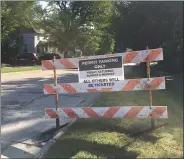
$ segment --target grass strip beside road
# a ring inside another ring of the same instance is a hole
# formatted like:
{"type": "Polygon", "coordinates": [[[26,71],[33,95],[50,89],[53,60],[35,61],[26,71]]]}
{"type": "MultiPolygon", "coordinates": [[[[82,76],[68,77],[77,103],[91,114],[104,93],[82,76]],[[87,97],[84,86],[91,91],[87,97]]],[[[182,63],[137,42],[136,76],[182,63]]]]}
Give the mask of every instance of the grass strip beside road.
{"type": "Polygon", "coordinates": [[[1,68],[1,73],[4,73],[17,72],[29,71],[36,70],[41,70],[42,69],[41,66],[35,65],[37,66],[32,66],[22,67],[24,66],[16,67],[5,67],[1,68]]]}
{"type": "MultiPolygon", "coordinates": [[[[56,142],[50,149],[44,157],[45,158],[174,158],[183,158],[183,130],[182,117],[183,97],[181,91],[182,87],[178,87],[178,92],[174,91],[176,88],[175,82],[178,86],[177,80],[175,78],[173,81],[169,81],[166,86],[170,88],[165,90],[153,91],[153,105],[168,106],[168,119],[156,119],[156,125],[161,125],[168,122],[168,126],[163,126],[150,132],[137,135],[136,136],[137,132],[150,128],[150,119],[102,119],[98,120],[92,119],[80,119],[75,122],[70,128],[66,134],[65,134],[59,139],[56,142]]],[[[145,105],[149,105],[148,100],[148,92],[144,91],[136,91],[134,92],[121,92],[103,93],[101,97],[93,106],[118,106],[128,105],[132,106],[145,105]]]]}

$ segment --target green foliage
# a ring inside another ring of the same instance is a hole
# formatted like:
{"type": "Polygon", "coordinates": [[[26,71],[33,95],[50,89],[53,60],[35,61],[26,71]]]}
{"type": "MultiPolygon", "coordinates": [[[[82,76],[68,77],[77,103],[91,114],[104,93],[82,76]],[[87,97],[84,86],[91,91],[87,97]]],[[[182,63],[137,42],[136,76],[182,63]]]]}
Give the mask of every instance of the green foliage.
{"type": "Polygon", "coordinates": [[[16,58],[20,52],[22,45],[22,38],[18,30],[23,27],[32,27],[32,21],[38,19],[38,18],[41,13],[40,7],[33,1],[19,1],[15,2],[11,1],[1,1],[1,31],[2,55],[2,60],[7,61],[11,60],[16,59],[16,58]]]}
{"type": "MultiPolygon", "coordinates": [[[[112,2],[106,2],[78,1],[69,2],[65,1],[50,2],[52,13],[46,14],[43,25],[45,30],[50,34],[51,38],[50,40],[58,47],[60,51],[65,53],[65,58],[68,54],[69,57],[69,52],[76,52],[73,50],[78,49],[83,52],[83,55],[89,55],[94,54],[101,49],[100,48],[102,41],[102,36],[104,39],[104,31],[111,25],[112,9],[112,2]]],[[[112,44],[109,48],[112,50],[112,44]]],[[[105,41],[109,42],[108,40],[105,41]]]]}
{"type": "Polygon", "coordinates": [[[106,33],[102,36],[100,44],[100,48],[98,52],[98,54],[103,54],[112,53],[114,50],[115,43],[114,36],[108,33],[106,33]]]}
{"type": "Polygon", "coordinates": [[[3,42],[1,46],[2,62],[8,62],[13,60],[17,58],[18,57],[18,53],[19,53],[22,47],[23,41],[22,36],[17,32],[11,32],[8,37],[9,38],[6,38],[3,42]]]}
{"type": "Polygon", "coordinates": [[[1,32],[2,30],[1,39],[2,41],[8,37],[9,33],[10,33],[23,26],[28,26],[29,24],[29,19],[30,19],[32,15],[31,8],[34,4],[36,2],[32,1],[19,1],[15,2],[11,1],[1,1],[1,32]]]}
{"type": "Polygon", "coordinates": [[[113,29],[116,35],[115,40],[116,41],[115,46],[115,51],[124,50],[127,48],[131,48],[134,50],[140,50],[145,49],[147,45],[150,48],[164,47],[164,61],[162,62],[164,66],[167,70],[171,70],[171,60],[174,64],[172,67],[174,71],[181,67],[182,62],[181,58],[183,47],[182,19],[183,15],[182,13],[183,9],[182,2],[172,2],[131,2],[127,3],[123,2],[119,2],[115,5],[118,12],[113,21],[113,29]]]}

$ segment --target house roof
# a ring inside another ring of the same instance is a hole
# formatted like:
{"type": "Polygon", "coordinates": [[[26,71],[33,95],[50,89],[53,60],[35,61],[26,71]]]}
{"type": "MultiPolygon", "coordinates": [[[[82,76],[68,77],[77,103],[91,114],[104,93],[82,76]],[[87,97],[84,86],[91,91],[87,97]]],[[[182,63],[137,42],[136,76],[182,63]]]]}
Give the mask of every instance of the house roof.
{"type": "Polygon", "coordinates": [[[21,28],[20,31],[22,33],[36,33],[34,29],[33,28],[23,27],[25,28],[21,28]]]}
{"type": "Polygon", "coordinates": [[[42,29],[38,29],[34,28],[34,31],[39,34],[44,34],[46,32],[42,29]]]}
{"type": "Polygon", "coordinates": [[[23,33],[34,33],[41,34],[45,34],[45,31],[42,29],[38,29],[34,27],[35,28],[31,27],[24,27],[20,29],[20,32],[23,33]]]}

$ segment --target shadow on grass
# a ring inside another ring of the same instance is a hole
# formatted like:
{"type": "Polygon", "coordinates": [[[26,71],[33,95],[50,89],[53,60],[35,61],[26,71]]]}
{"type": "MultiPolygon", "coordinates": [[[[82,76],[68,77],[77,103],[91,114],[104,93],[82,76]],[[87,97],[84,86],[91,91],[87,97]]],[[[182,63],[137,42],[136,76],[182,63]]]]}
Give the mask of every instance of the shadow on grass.
{"type": "MultiPolygon", "coordinates": [[[[77,155],[82,152],[86,152],[89,154],[91,154],[101,158],[101,157],[110,158],[135,158],[139,155],[138,152],[134,151],[129,151],[127,148],[132,144],[138,139],[144,142],[156,143],[160,138],[152,135],[150,134],[139,134],[139,136],[135,135],[136,136],[131,136],[131,139],[123,146],[117,146],[108,144],[98,143],[95,141],[87,141],[84,136],[83,141],[82,139],[78,139],[74,137],[68,138],[69,135],[70,137],[70,132],[73,133],[76,129],[82,133],[83,134],[87,134],[105,132],[110,132],[108,133],[116,132],[130,136],[131,132],[133,129],[128,129],[118,126],[117,126],[110,122],[106,122],[101,120],[88,120],[88,122],[87,122],[83,120],[78,120],[70,129],[68,133],[65,134],[66,138],[64,137],[58,140],[57,141],[55,145],[50,149],[44,157],[45,158],[68,158],[75,157],[80,158],[82,157],[77,155]]],[[[134,126],[134,133],[136,131],[134,126]]],[[[106,136],[103,137],[106,138],[106,136]]],[[[89,158],[89,156],[84,157],[88,157],[89,158]]],[[[109,139],[104,139],[107,140],[109,139]]]]}
{"type": "Polygon", "coordinates": [[[150,121],[147,119],[143,119],[139,121],[132,119],[123,119],[124,121],[126,120],[126,122],[121,121],[121,119],[114,119],[112,123],[112,119],[78,119],[76,123],[70,128],[70,131],[80,130],[82,132],[86,132],[86,129],[88,132],[88,129],[93,130],[93,132],[113,132],[122,133],[127,135],[131,137],[136,137],[142,134],[146,133],[150,133],[155,130],[164,126],[168,125],[168,123],[159,123],[153,130],[151,127],[150,121]],[[134,123],[132,124],[125,124],[131,121],[130,120],[134,123]],[[116,125],[115,123],[116,121],[116,125]]]}
{"type": "MultiPolygon", "coordinates": [[[[115,125],[115,124],[107,119],[93,120],[83,119],[78,121],[72,125],[67,133],[57,141],[55,145],[54,144],[44,157],[45,158],[69,158],[73,157],[80,158],[94,158],[94,156],[100,157],[111,158],[136,158],[140,156],[140,152],[136,149],[128,149],[137,143],[141,143],[144,145],[149,144],[153,145],[162,140],[161,136],[153,135],[155,130],[149,130],[150,126],[149,124],[142,124],[140,123],[136,125],[132,125],[131,127],[127,127],[126,125],[122,126],[115,125]],[[140,129],[144,130],[148,130],[140,134],[140,129]],[[139,130],[136,128],[140,126],[139,130]],[[118,142],[117,140],[113,138],[117,138],[118,142]],[[113,141],[108,141],[111,140],[113,141]]],[[[160,128],[159,126],[155,128],[160,128]]],[[[166,125],[161,125],[164,126],[166,125]]]]}
{"type": "Polygon", "coordinates": [[[87,152],[94,155],[99,157],[122,158],[122,157],[127,158],[135,158],[139,155],[136,152],[132,151],[128,151],[126,150],[126,146],[122,148],[111,145],[104,144],[100,144],[79,139],[65,139],[63,140],[59,140],[54,146],[52,150],[52,153],[47,152],[49,153],[43,158],[72,158],[72,156],[76,155],[78,152],[82,150],[82,151],[87,152]],[[67,151],[62,151],[62,157],[60,152],[61,150],[65,150],[67,151]]]}

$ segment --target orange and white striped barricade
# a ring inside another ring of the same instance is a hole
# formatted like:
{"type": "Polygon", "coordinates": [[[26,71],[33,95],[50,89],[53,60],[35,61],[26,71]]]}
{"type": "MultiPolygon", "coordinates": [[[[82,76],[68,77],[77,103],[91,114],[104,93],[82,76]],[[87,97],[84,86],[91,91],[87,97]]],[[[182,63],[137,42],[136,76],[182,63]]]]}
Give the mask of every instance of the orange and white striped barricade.
{"type": "Polygon", "coordinates": [[[117,56],[122,56],[123,65],[124,64],[131,63],[135,63],[151,61],[158,61],[163,60],[163,49],[161,48],[156,48],[158,49],[145,50],[137,51],[122,53],[118,53],[102,55],[94,56],[88,56],[77,58],[69,58],[57,59],[53,61],[54,60],[43,60],[42,63],[42,70],[46,70],[61,69],[78,68],[78,64],[79,60],[90,59],[103,58],[117,56]]]}
{"type": "Polygon", "coordinates": [[[45,110],[47,119],[48,118],[55,118],[57,117],[62,119],[67,118],[111,118],[167,118],[167,107],[165,106],[151,106],[151,110],[150,107],[150,106],[118,106],[116,107],[91,107],[71,108],[60,108],[57,110],[56,110],[53,108],[46,108],[45,110]]]}
{"type": "Polygon", "coordinates": [[[56,94],[56,93],[60,94],[64,93],[62,94],[71,93],[69,94],[79,93],[98,92],[104,92],[123,91],[128,91],[143,90],[147,90],[151,89],[155,90],[160,89],[165,89],[165,77],[157,77],[153,78],[149,78],[135,79],[130,79],[118,81],[116,81],[108,83],[91,83],[93,84],[85,83],[67,83],[57,84],[56,86],[52,84],[45,84],[44,87],[44,94],[56,94]]]}
{"type": "MultiPolygon", "coordinates": [[[[128,106],[106,107],[96,107],[74,108],[57,108],[57,110],[54,108],[45,108],[45,116],[48,118],[108,118],[168,118],[167,106],[152,106],[152,104],[149,106],[128,106]]],[[[165,77],[152,77],[154,78],[147,77],[149,78],[133,79],[128,79],[124,80],[107,82],[99,83],[72,83],[50,84],[45,84],[43,88],[45,94],[63,94],[70,93],[68,94],[79,93],[102,92],[124,91],[153,90],[165,89],[165,77]]],[[[156,49],[145,50],[122,53],[109,54],[94,56],[89,56],[77,58],[67,58],[51,60],[46,60],[42,61],[42,70],[51,70],[71,68],[78,68],[79,64],[79,60],[94,59],[112,57],[121,56],[122,58],[123,64],[144,62],[157,61],[163,60],[163,48],[158,48],[156,49]]]]}

